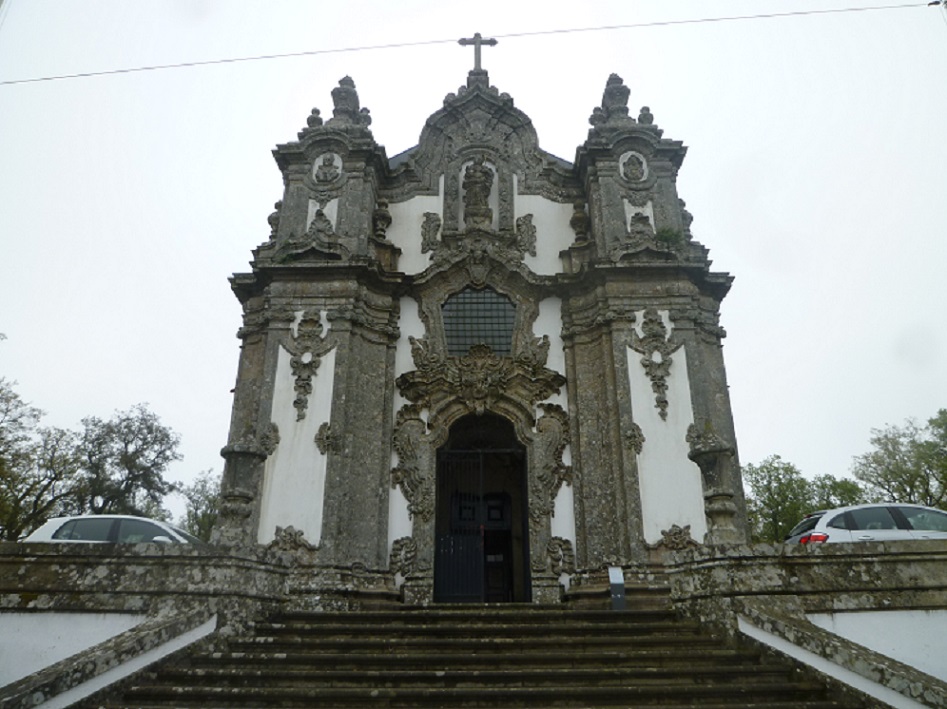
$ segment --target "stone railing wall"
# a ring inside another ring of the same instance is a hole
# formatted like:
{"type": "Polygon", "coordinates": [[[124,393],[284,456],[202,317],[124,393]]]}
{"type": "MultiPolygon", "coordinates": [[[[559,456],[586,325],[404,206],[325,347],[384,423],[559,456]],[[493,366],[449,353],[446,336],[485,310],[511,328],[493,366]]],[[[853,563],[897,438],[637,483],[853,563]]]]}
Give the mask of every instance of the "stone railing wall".
{"type": "Polygon", "coordinates": [[[809,546],[759,545],[693,549],[672,555],[666,568],[674,605],[683,613],[734,636],[749,625],[828,662],[849,673],[907,698],[906,706],[947,706],[947,683],[816,626],[808,620],[807,614],[858,611],[913,610],[947,612],[947,541],[928,541],[809,546]]]}
{"type": "MultiPolygon", "coordinates": [[[[280,610],[341,610],[390,604],[398,598],[392,576],[386,571],[370,570],[361,566],[345,567],[318,564],[318,549],[304,545],[259,547],[240,550],[157,545],[42,544],[0,543],[0,613],[131,613],[145,616],[144,623],[4,688],[0,708],[32,706],[92,684],[117,668],[182,640],[215,617],[217,637],[240,632],[254,620],[280,610]]],[[[0,650],[15,651],[14,638],[0,638],[0,650]]]]}

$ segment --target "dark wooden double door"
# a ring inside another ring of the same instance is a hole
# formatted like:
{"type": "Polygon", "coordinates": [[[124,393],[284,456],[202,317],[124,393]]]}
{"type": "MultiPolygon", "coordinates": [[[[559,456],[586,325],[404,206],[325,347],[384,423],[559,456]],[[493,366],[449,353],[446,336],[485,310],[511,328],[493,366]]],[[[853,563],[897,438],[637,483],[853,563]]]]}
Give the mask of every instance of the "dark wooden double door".
{"type": "Polygon", "coordinates": [[[525,450],[518,446],[507,448],[442,449],[438,454],[435,534],[434,601],[448,603],[529,602],[529,576],[525,450]]]}

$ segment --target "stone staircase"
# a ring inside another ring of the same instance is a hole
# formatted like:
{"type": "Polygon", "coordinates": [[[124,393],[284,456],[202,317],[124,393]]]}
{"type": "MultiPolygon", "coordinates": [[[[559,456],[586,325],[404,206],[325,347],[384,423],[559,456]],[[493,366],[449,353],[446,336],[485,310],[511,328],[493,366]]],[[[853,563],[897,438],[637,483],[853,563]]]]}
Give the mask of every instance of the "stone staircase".
{"type": "Polygon", "coordinates": [[[628,611],[580,610],[522,605],[432,607],[339,613],[286,613],[256,625],[252,635],[227,640],[220,649],[183,657],[137,676],[119,698],[91,706],[124,707],[524,707],[614,707],[823,709],[862,706],[839,698],[786,662],[774,661],[752,648],[736,648],[702,630],[697,623],[680,619],[667,607],[646,607],[628,611]]]}

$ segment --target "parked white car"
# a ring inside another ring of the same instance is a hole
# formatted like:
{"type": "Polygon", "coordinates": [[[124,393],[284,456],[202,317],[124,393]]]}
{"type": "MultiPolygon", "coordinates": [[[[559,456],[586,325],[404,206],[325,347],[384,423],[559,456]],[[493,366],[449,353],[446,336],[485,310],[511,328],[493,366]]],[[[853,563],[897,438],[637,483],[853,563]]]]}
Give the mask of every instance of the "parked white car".
{"type": "Polygon", "coordinates": [[[50,519],[26,538],[23,542],[86,543],[134,543],[187,544],[204,545],[200,539],[176,527],[161,521],[126,515],[83,515],[50,519]]]}
{"type": "Polygon", "coordinates": [[[881,504],[866,504],[813,512],[794,527],[786,537],[785,542],[806,544],[935,539],[947,539],[947,512],[918,505],[885,503],[881,504]]]}

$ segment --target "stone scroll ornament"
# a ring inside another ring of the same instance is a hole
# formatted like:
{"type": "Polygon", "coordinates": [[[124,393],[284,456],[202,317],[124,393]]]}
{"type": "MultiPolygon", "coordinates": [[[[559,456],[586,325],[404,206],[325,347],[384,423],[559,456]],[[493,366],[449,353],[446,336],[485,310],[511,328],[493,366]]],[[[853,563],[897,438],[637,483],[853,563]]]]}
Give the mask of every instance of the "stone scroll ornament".
{"type": "Polygon", "coordinates": [[[531,492],[529,506],[529,514],[534,523],[553,516],[556,496],[563,483],[572,483],[572,467],[563,463],[563,454],[570,440],[568,415],[562,407],[554,404],[540,404],[543,414],[536,423],[536,433],[533,450],[534,463],[531,467],[536,478],[530,481],[531,492]]]}
{"type": "Polygon", "coordinates": [[[571,540],[556,536],[550,539],[546,547],[546,554],[548,565],[548,570],[554,574],[559,575],[563,573],[571,573],[575,571],[575,555],[571,540]]]}
{"type": "Polygon", "coordinates": [[[674,523],[668,530],[661,530],[662,539],[653,545],[648,545],[650,549],[666,548],[671,551],[681,551],[687,549],[701,546],[699,542],[693,539],[690,532],[690,525],[681,526],[674,523]]]}
{"type": "Polygon", "coordinates": [[[320,452],[325,455],[331,452],[341,452],[341,439],[339,435],[333,431],[329,422],[323,422],[320,426],[315,436],[314,440],[320,452]]]}
{"type": "Polygon", "coordinates": [[[643,355],[640,362],[650,380],[655,397],[655,405],[662,420],[666,420],[668,407],[667,391],[668,387],[667,380],[670,375],[670,369],[673,361],[671,355],[680,348],[681,344],[672,343],[662,318],[655,308],[648,308],[644,314],[641,337],[634,331],[631,345],[632,349],[643,355]]]}
{"type": "Polygon", "coordinates": [[[333,345],[322,334],[323,328],[320,313],[305,313],[297,327],[295,335],[287,339],[283,346],[292,354],[290,362],[294,379],[294,388],[296,395],[293,404],[297,411],[297,421],[305,419],[308,406],[308,398],[312,391],[312,381],[321,363],[321,358],[331,350],[333,345]]]}
{"type": "Polygon", "coordinates": [[[408,503],[408,510],[411,517],[427,522],[432,518],[434,513],[433,478],[427,466],[422,464],[421,455],[422,442],[427,437],[427,424],[420,418],[420,407],[413,405],[405,405],[398,411],[392,439],[392,445],[398,457],[398,465],[392,470],[391,487],[400,487],[408,503]]]}
{"type": "Polygon", "coordinates": [[[389,558],[389,570],[393,573],[397,573],[405,577],[409,576],[415,570],[418,551],[418,544],[410,535],[396,539],[393,543],[389,558]]]}

